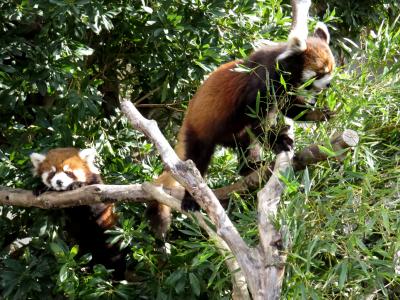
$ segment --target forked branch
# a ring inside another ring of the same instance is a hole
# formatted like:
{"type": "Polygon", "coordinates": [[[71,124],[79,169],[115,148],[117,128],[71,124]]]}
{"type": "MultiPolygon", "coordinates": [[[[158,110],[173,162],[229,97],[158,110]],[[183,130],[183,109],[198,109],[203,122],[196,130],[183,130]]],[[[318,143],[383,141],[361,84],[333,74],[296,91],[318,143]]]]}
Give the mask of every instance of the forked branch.
{"type": "MultiPolygon", "coordinates": [[[[103,202],[115,202],[119,201],[134,202],[147,202],[153,200],[152,196],[142,189],[142,184],[132,184],[130,185],[93,185],[84,187],[73,191],[57,192],[47,192],[37,196],[28,190],[18,189],[0,186],[0,205],[10,205],[24,207],[36,207],[44,209],[61,208],[82,205],[88,205],[103,202]]],[[[269,165],[261,167],[245,177],[230,185],[212,190],[220,201],[228,201],[232,192],[241,193],[245,193],[250,189],[254,189],[258,187],[260,183],[260,178],[267,182],[276,163],[274,162],[269,165]]],[[[296,153],[293,159],[293,167],[295,171],[328,159],[330,157],[326,152],[322,151],[320,145],[314,144],[296,153]]],[[[357,145],[359,138],[355,131],[347,129],[343,132],[335,134],[331,140],[331,148],[338,153],[333,159],[339,159],[344,155],[346,150],[357,145]]],[[[177,199],[182,200],[185,191],[181,188],[170,189],[164,189],[165,192],[177,199]]]]}

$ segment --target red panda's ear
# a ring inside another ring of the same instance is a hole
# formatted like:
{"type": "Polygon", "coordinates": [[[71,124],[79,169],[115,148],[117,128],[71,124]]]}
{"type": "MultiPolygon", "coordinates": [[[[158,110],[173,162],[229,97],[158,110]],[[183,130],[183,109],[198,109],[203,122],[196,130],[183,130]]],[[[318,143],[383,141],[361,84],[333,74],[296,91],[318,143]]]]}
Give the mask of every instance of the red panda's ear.
{"type": "Polygon", "coordinates": [[[86,162],[88,166],[90,171],[93,173],[99,174],[99,171],[94,164],[95,158],[97,154],[96,150],[92,148],[87,148],[89,149],[84,149],[79,152],[79,157],[86,162]]]}
{"type": "Polygon", "coordinates": [[[327,26],[323,23],[322,22],[318,22],[315,29],[314,34],[314,36],[319,38],[323,40],[328,44],[329,44],[330,40],[330,35],[327,26]]]}
{"type": "Polygon", "coordinates": [[[287,44],[287,47],[284,52],[281,53],[277,58],[278,61],[284,59],[293,55],[299,54],[303,52],[307,49],[307,45],[306,40],[307,39],[303,38],[303,35],[295,31],[292,31],[289,36],[287,44]]]}
{"type": "Polygon", "coordinates": [[[79,152],[79,157],[83,160],[87,162],[89,162],[93,163],[95,159],[96,155],[96,150],[92,148],[87,148],[89,149],[84,149],[79,152]]]}
{"type": "Polygon", "coordinates": [[[30,153],[30,158],[33,165],[34,166],[34,170],[37,171],[37,168],[38,170],[40,164],[46,159],[46,156],[42,154],[36,153],[32,153],[31,155],[30,153]]]}

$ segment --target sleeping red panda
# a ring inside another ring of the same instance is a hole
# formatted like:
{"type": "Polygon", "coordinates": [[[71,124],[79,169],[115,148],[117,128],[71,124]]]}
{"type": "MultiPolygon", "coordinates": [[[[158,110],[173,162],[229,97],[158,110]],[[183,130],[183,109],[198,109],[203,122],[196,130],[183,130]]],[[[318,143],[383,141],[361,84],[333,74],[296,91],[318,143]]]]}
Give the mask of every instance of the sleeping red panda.
{"type": "MultiPolygon", "coordinates": [[[[314,103],[309,103],[304,97],[295,95],[293,92],[307,81],[314,80],[308,88],[317,91],[321,90],[329,86],[335,64],[333,56],[328,44],[330,36],[326,26],[322,23],[318,23],[313,36],[303,40],[295,35],[290,35],[288,42],[260,48],[244,60],[237,60],[224,64],[210,74],[191,100],[178,136],[176,151],[181,160],[192,159],[201,173],[205,174],[216,145],[229,146],[237,146],[246,152],[251,142],[250,130],[257,136],[263,134],[263,127],[259,119],[250,116],[251,112],[256,110],[256,103],[259,94],[259,111],[266,114],[272,110],[278,110],[287,117],[302,121],[320,121],[328,119],[331,112],[325,109],[310,109],[314,103]],[[237,70],[238,65],[250,71],[242,72],[237,70]]],[[[163,238],[170,224],[170,208],[155,202],[149,206],[148,211],[151,227],[158,237],[163,238]]],[[[155,182],[166,187],[171,187],[180,185],[165,171],[155,182]]],[[[199,208],[187,191],[182,203],[182,210],[195,210],[199,208]]],[[[279,145],[275,146],[278,152],[291,146],[292,141],[284,137],[276,141],[279,145]]]]}
{"type": "MultiPolygon", "coordinates": [[[[113,228],[118,222],[118,218],[113,209],[114,204],[108,204],[101,203],[88,206],[79,206],[62,209],[66,212],[66,226],[65,230],[69,236],[79,245],[81,254],[92,253],[92,259],[91,264],[102,264],[108,269],[114,269],[113,278],[117,280],[123,280],[126,269],[124,251],[120,250],[117,245],[112,245],[106,242],[107,238],[105,230],[113,228]]],[[[29,156],[34,167],[34,175],[40,176],[47,190],[62,191],[73,190],[86,185],[98,184],[103,183],[100,174],[94,163],[96,153],[94,149],[89,149],[79,150],[75,148],[58,148],[50,150],[46,155],[37,153],[33,153],[29,156]]]]}

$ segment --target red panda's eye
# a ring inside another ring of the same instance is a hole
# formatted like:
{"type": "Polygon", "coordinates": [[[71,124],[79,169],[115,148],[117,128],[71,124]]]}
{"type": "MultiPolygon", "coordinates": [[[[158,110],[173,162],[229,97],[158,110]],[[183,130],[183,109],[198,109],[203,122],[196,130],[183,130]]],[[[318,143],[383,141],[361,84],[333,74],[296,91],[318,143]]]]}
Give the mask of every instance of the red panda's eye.
{"type": "Polygon", "coordinates": [[[49,172],[48,175],[47,180],[49,181],[55,176],[55,172],[53,171],[49,172]]]}
{"type": "Polygon", "coordinates": [[[76,179],[76,177],[74,173],[70,171],[65,171],[65,174],[71,178],[74,179],[76,179]]]}

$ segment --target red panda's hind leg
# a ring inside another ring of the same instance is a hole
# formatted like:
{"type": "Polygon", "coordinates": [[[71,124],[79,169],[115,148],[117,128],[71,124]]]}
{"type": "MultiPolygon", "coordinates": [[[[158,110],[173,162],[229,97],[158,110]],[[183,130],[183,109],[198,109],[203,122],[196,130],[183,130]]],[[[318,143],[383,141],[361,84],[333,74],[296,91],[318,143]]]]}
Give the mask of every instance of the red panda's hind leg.
{"type": "MultiPolygon", "coordinates": [[[[184,144],[185,150],[185,159],[189,159],[193,161],[203,177],[206,172],[215,148],[215,141],[202,139],[193,131],[186,127],[185,134],[185,140],[184,144]]],[[[199,206],[192,197],[186,190],[185,195],[183,199],[181,204],[181,208],[186,211],[194,211],[199,210],[199,206]]]]}

